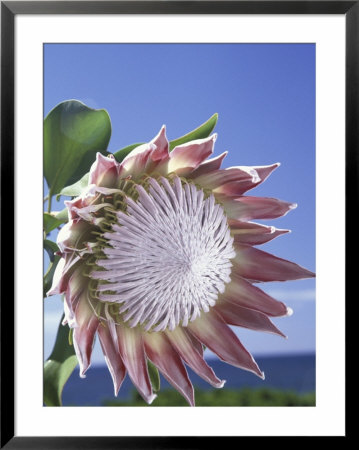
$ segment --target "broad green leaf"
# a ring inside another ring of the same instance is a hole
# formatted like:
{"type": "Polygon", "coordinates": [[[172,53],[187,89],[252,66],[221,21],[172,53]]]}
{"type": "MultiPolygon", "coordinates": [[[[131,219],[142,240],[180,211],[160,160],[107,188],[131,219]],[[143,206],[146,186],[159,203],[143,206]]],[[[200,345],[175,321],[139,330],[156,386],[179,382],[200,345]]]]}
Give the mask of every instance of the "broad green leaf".
{"type": "Polygon", "coordinates": [[[57,201],[61,195],[64,196],[76,197],[80,195],[83,189],[88,186],[89,176],[89,172],[88,172],[79,180],[75,183],[69,186],[64,187],[61,191],[57,196],[57,201]]]}
{"type": "Polygon", "coordinates": [[[54,255],[54,257],[52,261],[51,260],[47,271],[45,275],[44,274],[43,287],[43,297],[46,297],[47,293],[50,289],[52,285],[53,277],[58,263],[61,258],[62,257],[58,255],[54,255]]]}
{"type": "Polygon", "coordinates": [[[70,100],[58,104],[47,116],[44,121],[44,172],[49,188],[49,196],[59,193],[65,186],[73,184],[88,172],[97,152],[107,154],[106,150],[111,136],[111,122],[107,111],[91,109],[78,100],[70,100]]]}
{"type": "Polygon", "coordinates": [[[61,323],[64,317],[61,318],[54,348],[50,356],[44,366],[44,402],[46,406],[62,406],[62,394],[63,388],[77,364],[77,358],[74,351],[74,347],[69,344],[69,329],[68,325],[63,326],[61,323]]]}
{"type": "Polygon", "coordinates": [[[114,153],[113,155],[115,158],[117,162],[121,163],[126,156],[134,149],[139,146],[143,144],[144,143],[135,143],[137,144],[132,144],[128,146],[127,146],[120,150],[114,153]]]}
{"type": "Polygon", "coordinates": [[[206,138],[210,135],[214,128],[217,122],[218,118],[218,114],[216,113],[207,120],[207,121],[194,130],[187,134],[170,142],[170,151],[174,149],[177,146],[188,142],[193,140],[206,138]]]}
{"type": "Polygon", "coordinates": [[[43,227],[45,234],[46,235],[50,233],[51,231],[60,226],[63,222],[63,221],[59,219],[52,214],[45,212],[43,216],[43,227]]]}
{"type": "Polygon", "coordinates": [[[156,366],[149,360],[147,360],[148,371],[151,383],[154,392],[155,391],[156,392],[160,390],[160,379],[159,372],[156,366]]]}

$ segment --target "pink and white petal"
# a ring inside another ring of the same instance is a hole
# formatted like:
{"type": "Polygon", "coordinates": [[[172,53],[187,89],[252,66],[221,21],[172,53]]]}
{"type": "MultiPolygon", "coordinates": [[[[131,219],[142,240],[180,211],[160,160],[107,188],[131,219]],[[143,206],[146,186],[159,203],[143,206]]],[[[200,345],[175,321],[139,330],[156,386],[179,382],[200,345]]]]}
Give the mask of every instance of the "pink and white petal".
{"type": "Polygon", "coordinates": [[[235,219],[243,221],[257,219],[274,219],[286,215],[291,210],[297,207],[296,203],[291,203],[273,198],[243,196],[238,198],[231,198],[222,194],[217,196],[217,198],[223,206],[229,219],[235,219]]]}
{"type": "Polygon", "coordinates": [[[221,380],[217,378],[213,370],[206,363],[202,356],[193,345],[191,337],[187,331],[181,327],[177,327],[172,331],[166,331],[167,336],[173,347],[187,365],[196,373],[213,386],[217,388],[222,388],[226,380],[221,380]]]}
{"type": "Polygon", "coordinates": [[[219,315],[213,310],[203,314],[198,318],[187,326],[192,333],[222,360],[234,366],[250,371],[264,379],[264,375],[260,370],[257,364],[250,353],[245,348],[234,333],[219,315]]]}
{"type": "Polygon", "coordinates": [[[226,289],[220,301],[228,301],[247,308],[258,311],[270,316],[277,317],[288,315],[288,309],[285,304],[276,300],[246,280],[239,276],[232,270],[231,277],[231,282],[227,284],[226,289]]]}
{"type": "Polygon", "coordinates": [[[63,271],[65,267],[66,263],[65,258],[61,258],[58,262],[53,276],[52,285],[50,289],[45,295],[49,296],[57,294],[61,294],[66,291],[67,287],[68,279],[66,281],[63,276],[63,271]]]}
{"type": "Polygon", "coordinates": [[[88,241],[91,236],[91,233],[93,229],[88,223],[81,219],[75,219],[71,220],[64,225],[59,232],[57,238],[57,244],[61,252],[65,253],[67,252],[71,252],[75,250],[79,250],[85,247],[85,242],[89,242],[88,241]]]}
{"type": "Polygon", "coordinates": [[[106,207],[111,206],[111,204],[107,203],[99,203],[97,204],[93,204],[80,208],[78,208],[74,207],[73,210],[77,215],[79,217],[85,221],[92,223],[96,223],[96,213],[100,210],[106,207]]]}
{"type": "Polygon", "coordinates": [[[138,146],[122,161],[121,166],[123,171],[122,174],[124,176],[129,175],[135,178],[144,173],[150,173],[157,169],[157,168],[162,162],[165,167],[165,163],[169,158],[169,146],[166,134],[166,129],[164,124],[157,136],[148,143],[138,146]]]}
{"type": "Polygon", "coordinates": [[[271,233],[271,227],[253,222],[242,221],[233,219],[229,219],[228,224],[230,228],[233,235],[245,235],[254,234],[254,235],[258,234],[271,233]]]}
{"type": "Polygon", "coordinates": [[[194,178],[195,183],[200,185],[206,188],[211,189],[215,191],[225,184],[232,182],[237,182],[242,184],[244,191],[247,186],[251,186],[260,181],[259,177],[257,173],[253,168],[245,166],[238,166],[224,169],[215,170],[211,172],[204,174],[194,178]]]}
{"type": "Polygon", "coordinates": [[[77,220],[79,218],[77,212],[78,208],[82,208],[82,207],[86,206],[86,204],[83,197],[77,197],[72,200],[66,200],[64,203],[67,208],[69,221],[73,220],[77,220]]]}
{"type": "Polygon", "coordinates": [[[186,369],[177,353],[170,343],[165,334],[161,333],[146,333],[144,336],[145,350],[148,357],[160,371],[167,380],[187,401],[192,406],[194,406],[194,394],[193,387],[187,373],[186,369]]]}
{"type": "Polygon", "coordinates": [[[156,150],[156,146],[151,143],[147,143],[139,146],[132,150],[130,154],[125,157],[121,164],[122,172],[120,173],[124,176],[131,176],[135,178],[139,175],[145,172],[145,169],[149,159],[153,151],[156,150]]]}
{"type": "Polygon", "coordinates": [[[107,196],[108,195],[121,193],[122,192],[120,189],[114,188],[110,188],[98,186],[94,186],[93,188],[94,192],[97,192],[107,196]]]}
{"type": "Polygon", "coordinates": [[[240,181],[234,181],[227,183],[224,184],[220,186],[212,191],[216,194],[219,194],[224,195],[228,197],[237,197],[242,195],[247,191],[255,187],[258,183],[254,183],[250,180],[242,180],[240,181]]]}
{"type": "Polygon", "coordinates": [[[282,281],[295,280],[315,277],[314,273],[304,268],[297,264],[255,248],[246,245],[235,243],[236,257],[232,260],[233,264],[232,272],[245,278],[254,281],[264,282],[271,281],[282,281]]]}
{"type": "Polygon", "coordinates": [[[286,337],[271,321],[266,314],[238,305],[227,300],[224,300],[217,303],[214,308],[217,311],[227,324],[247,328],[249,329],[277,334],[283,337],[286,337]]]}
{"type": "Polygon", "coordinates": [[[188,175],[188,178],[192,179],[216,170],[219,170],[221,166],[223,159],[227,156],[228,152],[226,151],[220,155],[214,158],[212,158],[206,161],[201,164],[192,172],[188,175]]]}
{"type": "Polygon", "coordinates": [[[90,170],[89,180],[88,185],[94,184],[100,186],[111,188],[116,186],[116,182],[121,170],[121,166],[118,164],[113,155],[105,156],[98,152],[96,155],[96,160],[93,164],[90,170]]]}
{"type": "Polygon", "coordinates": [[[255,166],[253,167],[256,171],[260,179],[260,180],[257,184],[257,185],[263,182],[270,176],[273,171],[277,169],[280,165],[280,162],[265,166],[255,166]]]}
{"type": "Polygon", "coordinates": [[[59,261],[56,267],[53,278],[52,285],[50,289],[46,295],[49,296],[66,292],[69,279],[76,268],[76,263],[80,262],[80,257],[76,255],[68,253],[63,255],[63,256],[59,261]]]}
{"type": "Polygon", "coordinates": [[[93,346],[96,332],[99,325],[99,321],[89,304],[87,296],[87,292],[84,292],[79,299],[75,312],[75,316],[76,326],[73,330],[73,344],[80,367],[80,377],[85,378],[85,373],[90,366],[93,346]]]}
{"type": "Polygon", "coordinates": [[[64,308],[65,318],[63,323],[67,323],[71,329],[77,326],[76,318],[75,313],[78,302],[80,297],[88,287],[88,278],[83,277],[81,267],[77,267],[71,276],[68,282],[67,288],[64,300],[64,308]]]}
{"type": "MultiPolygon", "coordinates": [[[[228,175],[227,175],[225,183],[217,187],[213,192],[220,194],[224,194],[230,197],[236,197],[242,195],[247,191],[257,186],[267,179],[268,176],[281,164],[277,163],[267,166],[243,166],[239,168],[243,171],[253,175],[253,177],[246,180],[245,178],[241,177],[237,179],[228,175]]],[[[235,173],[233,169],[229,168],[229,171],[234,174],[235,173]]]]}
{"type": "Polygon", "coordinates": [[[202,343],[191,334],[189,333],[187,333],[188,338],[191,340],[193,346],[199,354],[203,357],[204,353],[204,348],[202,343]]]}
{"type": "Polygon", "coordinates": [[[102,350],[109,370],[113,381],[114,387],[114,393],[116,397],[124,379],[126,375],[126,369],[123,363],[119,352],[118,347],[114,342],[112,338],[111,333],[107,325],[100,323],[97,331],[102,350]]]}
{"type": "Polygon", "coordinates": [[[289,232],[290,232],[290,230],[282,229],[277,229],[274,227],[269,227],[271,228],[271,232],[267,233],[250,235],[250,234],[246,236],[244,234],[242,235],[236,235],[234,238],[234,242],[241,244],[256,245],[261,245],[270,241],[280,236],[289,232]]]}
{"type": "Polygon", "coordinates": [[[148,372],[143,340],[141,333],[141,331],[136,328],[128,328],[128,326],[116,324],[116,328],[118,339],[119,350],[122,360],[133,383],[144,400],[149,404],[157,397],[153,394],[148,372]]]}
{"type": "Polygon", "coordinates": [[[213,153],[214,145],[217,138],[217,134],[214,134],[207,138],[195,140],[189,142],[175,147],[170,154],[170,158],[168,162],[168,173],[175,172],[180,176],[184,176],[188,174],[198,167],[205,159],[213,153]]]}
{"type": "Polygon", "coordinates": [[[285,230],[277,229],[272,226],[268,226],[252,222],[242,221],[233,219],[229,219],[228,224],[236,242],[251,245],[257,245],[261,243],[267,242],[273,239],[279,235],[289,232],[291,230],[285,230]]]}
{"type": "Polygon", "coordinates": [[[68,210],[68,214],[69,220],[79,219],[78,210],[80,210],[95,202],[98,197],[97,191],[98,187],[94,184],[92,184],[85,187],[82,191],[81,195],[71,200],[66,200],[64,203],[68,210]]]}
{"type": "Polygon", "coordinates": [[[229,219],[228,223],[231,230],[231,232],[234,236],[234,242],[240,244],[255,245],[259,245],[267,242],[281,235],[289,232],[289,230],[277,229],[272,226],[267,226],[259,224],[252,222],[240,221],[232,219],[229,219]]]}
{"type": "Polygon", "coordinates": [[[154,163],[155,162],[161,161],[167,158],[169,151],[169,145],[168,140],[166,136],[166,129],[165,125],[163,125],[157,136],[151,141],[156,147],[153,151],[151,155],[151,159],[154,163]]]}

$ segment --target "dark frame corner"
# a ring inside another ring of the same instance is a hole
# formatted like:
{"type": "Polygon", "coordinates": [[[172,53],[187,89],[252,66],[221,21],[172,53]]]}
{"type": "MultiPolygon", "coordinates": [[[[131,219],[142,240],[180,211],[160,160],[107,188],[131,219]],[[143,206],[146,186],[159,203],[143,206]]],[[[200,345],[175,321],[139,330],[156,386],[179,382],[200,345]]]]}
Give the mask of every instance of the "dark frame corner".
{"type": "MultiPolygon", "coordinates": [[[[13,297],[14,277],[14,223],[13,214],[8,213],[14,211],[14,27],[16,14],[265,14],[344,14],[346,19],[346,236],[354,236],[354,220],[349,220],[349,205],[358,205],[359,105],[359,1],[332,0],[300,1],[289,0],[215,1],[196,1],[7,1],[1,2],[1,181],[1,215],[6,218],[6,230],[0,219],[1,235],[1,344],[1,435],[0,448],[13,449],[76,449],[80,448],[97,449],[134,448],[147,449],[172,448],[200,448],[226,441],[232,438],[184,437],[169,438],[163,437],[142,438],[121,437],[99,437],[95,438],[83,437],[14,437],[14,327],[12,319],[14,315],[13,297]]],[[[354,281],[357,277],[351,277],[347,269],[346,276],[346,292],[354,291],[354,281]]],[[[346,268],[355,261],[353,250],[346,244],[346,268]]]]}

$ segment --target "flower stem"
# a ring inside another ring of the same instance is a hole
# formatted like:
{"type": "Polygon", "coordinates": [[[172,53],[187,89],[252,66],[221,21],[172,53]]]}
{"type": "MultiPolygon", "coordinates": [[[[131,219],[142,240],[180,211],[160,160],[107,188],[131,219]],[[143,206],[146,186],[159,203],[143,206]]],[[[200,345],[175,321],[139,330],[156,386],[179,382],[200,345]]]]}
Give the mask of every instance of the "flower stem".
{"type": "Polygon", "coordinates": [[[51,211],[51,205],[52,197],[49,193],[48,198],[48,207],[47,212],[50,213],[51,211]]]}

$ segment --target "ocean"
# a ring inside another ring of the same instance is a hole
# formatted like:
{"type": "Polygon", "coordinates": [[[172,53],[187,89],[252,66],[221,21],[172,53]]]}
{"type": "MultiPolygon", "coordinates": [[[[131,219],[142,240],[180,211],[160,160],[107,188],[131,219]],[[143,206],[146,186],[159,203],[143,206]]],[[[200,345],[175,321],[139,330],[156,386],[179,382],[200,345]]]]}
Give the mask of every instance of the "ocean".
{"type": "MultiPolygon", "coordinates": [[[[315,354],[289,355],[256,357],[257,364],[265,373],[266,377],[264,381],[252,374],[224,363],[218,360],[207,360],[208,364],[212,367],[219,378],[227,380],[225,387],[237,389],[246,387],[255,388],[265,387],[294,391],[301,394],[315,391],[315,354]]],[[[114,399],[112,379],[106,366],[95,366],[89,368],[85,379],[80,378],[77,369],[73,372],[64,388],[63,395],[63,406],[101,406],[104,400],[114,399]]],[[[117,398],[123,400],[129,399],[134,388],[128,376],[126,376],[117,398]]],[[[189,369],[188,373],[195,388],[208,389],[214,389],[189,369]]],[[[161,376],[161,389],[171,387],[161,376]]]]}

